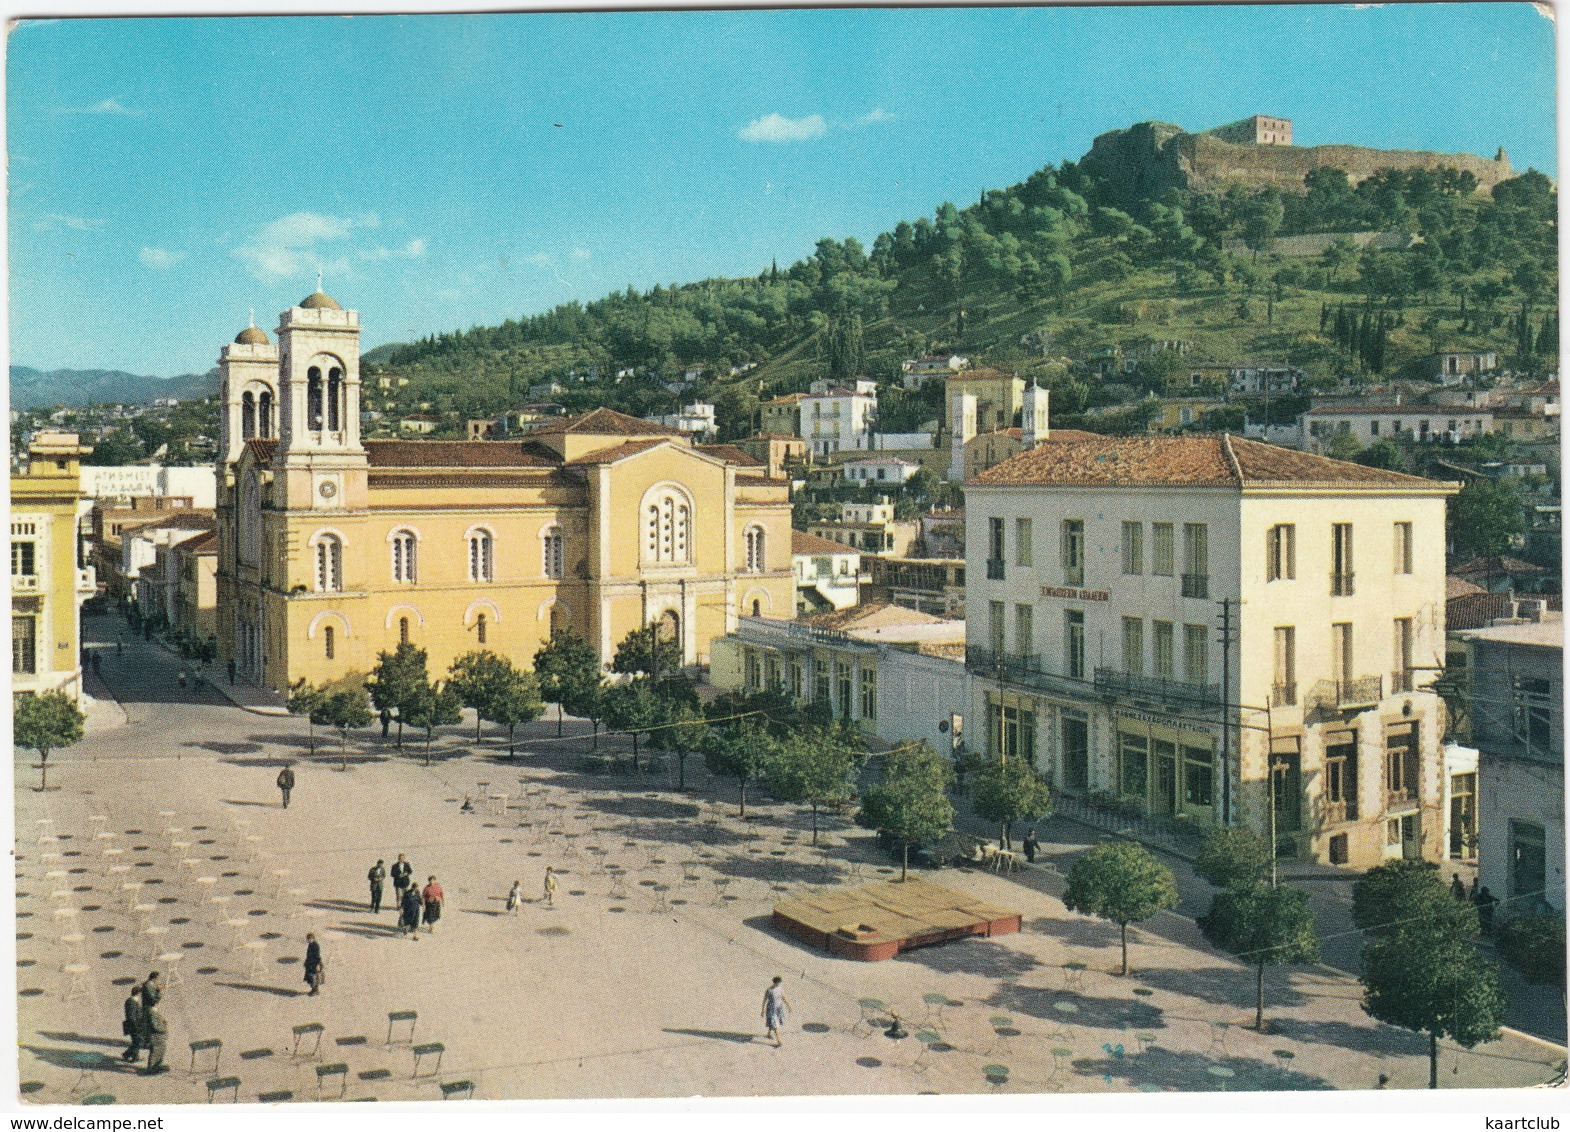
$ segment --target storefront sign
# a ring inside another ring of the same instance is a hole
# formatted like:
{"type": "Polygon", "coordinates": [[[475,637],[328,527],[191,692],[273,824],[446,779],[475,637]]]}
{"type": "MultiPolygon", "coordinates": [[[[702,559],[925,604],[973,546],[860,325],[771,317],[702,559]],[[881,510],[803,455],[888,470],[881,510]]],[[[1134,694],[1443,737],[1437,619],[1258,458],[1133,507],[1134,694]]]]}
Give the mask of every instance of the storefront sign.
{"type": "Polygon", "coordinates": [[[1078,589],[1069,587],[1054,587],[1042,586],[1040,592],[1043,597],[1059,598],[1071,600],[1098,602],[1106,602],[1110,599],[1108,591],[1078,589]]]}

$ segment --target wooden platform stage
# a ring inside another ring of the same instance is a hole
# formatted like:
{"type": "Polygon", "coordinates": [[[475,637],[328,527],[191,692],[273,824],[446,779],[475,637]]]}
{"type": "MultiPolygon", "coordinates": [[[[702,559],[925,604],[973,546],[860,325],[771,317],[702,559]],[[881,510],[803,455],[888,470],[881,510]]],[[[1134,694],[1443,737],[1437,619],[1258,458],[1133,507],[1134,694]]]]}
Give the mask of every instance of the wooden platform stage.
{"type": "Polygon", "coordinates": [[[773,925],[807,942],[842,957],[871,961],[891,958],[902,951],[972,936],[988,937],[1020,931],[1021,913],[1004,910],[931,882],[912,877],[903,882],[884,881],[853,888],[815,890],[801,897],[782,901],[773,907],[773,925]]]}

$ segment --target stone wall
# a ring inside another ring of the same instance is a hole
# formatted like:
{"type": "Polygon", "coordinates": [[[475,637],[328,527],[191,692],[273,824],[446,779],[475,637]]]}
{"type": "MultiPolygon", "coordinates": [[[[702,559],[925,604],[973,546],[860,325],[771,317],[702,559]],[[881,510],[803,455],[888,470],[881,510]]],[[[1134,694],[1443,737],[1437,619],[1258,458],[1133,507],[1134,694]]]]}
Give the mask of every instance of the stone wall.
{"type": "Polygon", "coordinates": [[[1172,187],[1220,191],[1234,184],[1257,188],[1273,187],[1283,191],[1302,192],[1304,175],[1317,166],[1343,169],[1355,185],[1381,168],[1434,169],[1446,166],[1473,173],[1480,193],[1515,175],[1503,151],[1493,160],[1466,153],[1446,154],[1425,151],[1383,150],[1348,145],[1298,146],[1266,146],[1233,144],[1209,134],[1191,134],[1170,123],[1146,122],[1098,136],[1081,162],[1087,169],[1108,176],[1122,191],[1125,201],[1159,194],[1172,187]]]}

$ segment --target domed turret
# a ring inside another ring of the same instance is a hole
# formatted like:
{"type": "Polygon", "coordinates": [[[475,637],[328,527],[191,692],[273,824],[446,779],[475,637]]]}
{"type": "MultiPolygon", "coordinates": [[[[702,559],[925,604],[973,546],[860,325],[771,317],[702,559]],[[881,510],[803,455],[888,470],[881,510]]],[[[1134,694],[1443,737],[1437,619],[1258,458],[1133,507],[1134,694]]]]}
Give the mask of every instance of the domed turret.
{"type": "Polygon", "coordinates": [[[251,325],[241,331],[234,340],[235,344],[252,345],[267,345],[269,340],[265,332],[255,326],[251,325]]]}
{"type": "Polygon", "coordinates": [[[341,306],[332,298],[318,289],[317,291],[305,298],[299,305],[301,309],[317,309],[342,310],[341,306]]]}

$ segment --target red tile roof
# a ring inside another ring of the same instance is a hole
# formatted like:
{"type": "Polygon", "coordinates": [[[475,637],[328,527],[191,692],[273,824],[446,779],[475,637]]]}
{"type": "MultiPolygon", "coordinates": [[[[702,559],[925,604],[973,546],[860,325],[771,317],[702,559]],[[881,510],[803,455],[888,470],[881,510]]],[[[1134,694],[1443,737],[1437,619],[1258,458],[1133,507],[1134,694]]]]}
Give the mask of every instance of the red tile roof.
{"type": "Polygon", "coordinates": [[[531,435],[584,434],[626,437],[643,436],[668,436],[683,437],[687,435],[680,430],[630,416],[607,408],[601,407],[584,414],[548,422],[531,429],[531,435]]]}
{"type": "Polygon", "coordinates": [[[1453,631],[1486,628],[1496,619],[1511,617],[1512,602],[1523,600],[1544,600],[1549,611],[1562,612],[1562,595],[1518,595],[1482,592],[1449,598],[1446,603],[1446,630],[1453,631]]]}
{"type": "Polygon", "coordinates": [[[1112,486],[1242,486],[1273,485],[1432,489],[1443,486],[1436,481],[1313,455],[1227,435],[1171,437],[1115,437],[1060,444],[1048,443],[1018,454],[970,480],[975,485],[1112,486]]]}
{"type": "Polygon", "coordinates": [[[580,465],[592,465],[613,463],[624,458],[644,452],[667,442],[664,437],[627,441],[583,454],[566,462],[567,466],[580,465]]]}
{"type": "Polygon", "coordinates": [[[255,438],[246,440],[245,445],[257,463],[270,463],[278,442],[274,439],[262,439],[255,438]]]}
{"type": "Polygon", "coordinates": [[[792,555],[859,554],[859,550],[807,532],[792,529],[792,555]]]}
{"type": "Polygon", "coordinates": [[[758,460],[734,445],[728,444],[717,444],[713,445],[698,445],[696,450],[709,456],[740,467],[760,467],[764,465],[758,460]]]}
{"type": "Polygon", "coordinates": [[[368,440],[363,442],[370,468],[423,468],[508,467],[553,467],[560,463],[560,458],[542,446],[529,442],[401,440],[368,440]]]}

